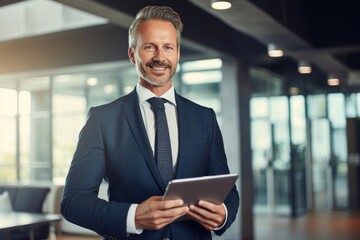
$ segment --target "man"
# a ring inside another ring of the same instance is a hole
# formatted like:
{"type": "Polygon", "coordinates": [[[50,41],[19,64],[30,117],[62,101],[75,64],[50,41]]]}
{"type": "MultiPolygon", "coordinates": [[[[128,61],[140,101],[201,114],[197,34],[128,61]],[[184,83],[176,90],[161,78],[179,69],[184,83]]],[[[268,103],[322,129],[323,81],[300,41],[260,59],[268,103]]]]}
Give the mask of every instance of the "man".
{"type": "Polygon", "coordinates": [[[180,43],[182,24],[178,14],[168,7],[147,6],[139,12],[129,30],[129,58],[136,68],[139,76],[139,82],[133,92],[108,104],[90,109],[88,119],[80,134],[78,145],[67,178],[61,204],[61,212],[66,219],[74,223],[92,230],[108,239],[140,239],[147,240],[170,239],[186,240],[211,239],[211,230],[220,235],[228,228],[235,219],[239,203],[239,197],[235,185],[223,203],[219,205],[200,200],[196,205],[184,206],[182,199],[162,201],[161,197],[164,193],[168,180],[164,180],[163,173],[157,165],[158,157],[156,138],[155,119],[151,98],[166,98],[165,109],[167,123],[171,140],[166,150],[171,150],[169,157],[171,162],[170,178],[185,178],[229,173],[221,134],[213,110],[198,105],[182,97],[175,92],[172,82],[180,56],[180,43]],[[109,184],[109,202],[97,197],[99,186],[104,178],[109,184]],[[191,220],[175,221],[185,214],[191,220]]]}

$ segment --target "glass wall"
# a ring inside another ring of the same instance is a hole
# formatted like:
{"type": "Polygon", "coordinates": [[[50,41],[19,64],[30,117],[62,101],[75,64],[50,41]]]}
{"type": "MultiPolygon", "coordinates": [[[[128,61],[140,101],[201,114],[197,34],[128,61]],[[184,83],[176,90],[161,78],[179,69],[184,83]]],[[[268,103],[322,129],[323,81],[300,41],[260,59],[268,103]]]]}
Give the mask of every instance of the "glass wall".
{"type": "Polygon", "coordinates": [[[337,209],[348,208],[349,197],[348,174],[347,131],[346,118],[360,118],[359,109],[360,97],[359,93],[345,95],[341,93],[328,94],[277,96],[259,96],[251,98],[251,131],[255,196],[255,213],[270,213],[280,215],[285,214],[300,215],[310,209],[318,210],[325,209],[337,209]]]}
{"type": "Polygon", "coordinates": [[[20,117],[19,137],[20,147],[19,151],[20,155],[20,171],[19,180],[26,180],[30,179],[37,180],[47,180],[51,178],[51,161],[52,151],[48,144],[51,143],[51,119],[50,117],[51,111],[50,80],[48,76],[23,79],[19,80],[18,91],[22,93],[19,103],[19,109],[22,109],[20,117]]]}
{"type": "Polygon", "coordinates": [[[356,117],[356,98],[357,94],[353,94],[346,96],[342,94],[320,94],[309,96],[308,99],[309,119],[311,131],[311,144],[312,176],[313,195],[312,204],[314,209],[345,208],[348,206],[348,187],[347,176],[348,170],[346,121],[346,117],[356,117]]]}
{"type": "MultiPolygon", "coordinates": [[[[86,115],[90,107],[110,102],[121,96],[126,94],[133,90],[137,82],[137,74],[134,67],[129,63],[112,63],[80,68],[75,71],[58,73],[35,77],[16,79],[0,79],[0,146],[0,182],[27,181],[53,181],[59,184],[63,183],[75,150],[79,133],[86,120],[86,115]]],[[[174,85],[177,92],[202,105],[213,107],[221,119],[221,105],[219,97],[219,91],[222,78],[221,68],[222,64],[220,58],[185,62],[179,65],[177,73],[174,77],[174,85]]]]}
{"type": "Polygon", "coordinates": [[[331,189],[331,185],[328,181],[330,172],[329,165],[329,160],[331,157],[330,134],[330,123],[327,117],[327,99],[325,94],[320,94],[316,95],[312,95],[307,97],[307,104],[310,129],[311,146],[311,159],[312,167],[309,176],[312,180],[312,190],[310,193],[313,197],[311,200],[311,204],[314,209],[324,209],[331,208],[331,201],[329,192],[331,189]]]}
{"type": "Polygon", "coordinates": [[[175,83],[175,86],[181,94],[194,101],[201,105],[207,106],[213,108],[218,118],[219,123],[221,126],[221,102],[219,96],[220,89],[222,78],[222,63],[221,59],[207,59],[205,60],[201,60],[185,62],[181,64],[180,71],[181,79],[181,83],[175,83]]]}
{"type": "Polygon", "coordinates": [[[265,97],[252,98],[250,103],[251,117],[251,145],[252,149],[254,178],[255,198],[255,211],[282,214],[290,214],[289,184],[290,156],[289,114],[288,109],[288,98],[283,96],[269,98],[265,97]]]}
{"type": "MultiPolygon", "coordinates": [[[[346,119],[353,117],[346,114],[346,103],[345,98],[351,98],[351,96],[345,96],[339,93],[337,94],[328,94],[328,104],[329,120],[331,128],[330,140],[331,144],[331,158],[329,164],[331,167],[332,191],[331,190],[332,198],[332,203],[333,207],[338,208],[347,208],[349,203],[348,182],[348,162],[347,139],[347,128],[346,119]]],[[[360,99],[359,94],[355,94],[352,96],[357,96],[357,103],[360,99]]],[[[360,117],[358,113],[356,117],[360,117]]]]}
{"type": "Polygon", "coordinates": [[[17,123],[16,119],[17,109],[17,94],[15,90],[9,89],[0,89],[0,147],[0,156],[1,160],[0,175],[0,181],[13,180],[16,176],[17,167],[16,169],[17,158],[17,138],[18,140],[17,131],[17,123]]]}
{"type": "Polygon", "coordinates": [[[54,182],[61,182],[66,174],[71,160],[74,153],[74,146],[76,146],[79,131],[86,119],[86,111],[87,107],[86,98],[86,74],[79,73],[81,74],[57,75],[53,77],[52,92],[52,136],[53,142],[52,146],[53,156],[53,174],[54,182]]]}

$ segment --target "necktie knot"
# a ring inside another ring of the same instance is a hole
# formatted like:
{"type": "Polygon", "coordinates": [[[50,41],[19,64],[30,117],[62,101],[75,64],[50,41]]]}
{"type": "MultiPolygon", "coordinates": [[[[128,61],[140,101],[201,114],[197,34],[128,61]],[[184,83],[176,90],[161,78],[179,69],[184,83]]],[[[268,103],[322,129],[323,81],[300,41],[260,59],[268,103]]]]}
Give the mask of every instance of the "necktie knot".
{"type": "Polygon", "coordinates": [[[164,110],[165,108],[164,109],[164,104],[167,100],[163,98],[155,97],[153,97],[147,100],[150,104],[151,105],[151,109],[155,112],[156,112],[160,110],[164,110]]]}

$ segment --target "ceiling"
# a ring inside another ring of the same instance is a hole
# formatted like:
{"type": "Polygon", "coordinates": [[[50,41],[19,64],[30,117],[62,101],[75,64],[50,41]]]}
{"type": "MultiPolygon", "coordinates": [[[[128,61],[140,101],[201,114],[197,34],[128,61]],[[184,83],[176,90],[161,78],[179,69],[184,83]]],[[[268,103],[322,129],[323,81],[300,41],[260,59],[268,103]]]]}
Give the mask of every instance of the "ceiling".
{"type": "MultiPolygon", "coordinates": [[[[120,1],[108,0],[56,0],[61,3],[110,19],[111,25],[93,28],[87,32],[80,29],[78,33],[59,33],[55,36],[40,37],[35,41],[50,44],[51,39],[57,47],[66,38],[67,50],[85,48],[80,40],[81,36],[87,37],[86,44],[97,52],[96,56],[86,53],[86,48],[79,52],[84,52],[83,60],[93,57],[98,61],[106,59],[105,53],[109,52],[111,59],[115,59],[114,52],[118,51],[126,57],[126,30],[140,8],[146,5],[167,5],[173,7],[180,15],[184,24],[182,51],[182,57],[207,56],[217,56],[221,54],[233,57],[257,67],[265,68],[283,77],[289,86],[293,84],[305,87],[309,91],[359,91],[360,81],[360,6],[357,1],[309,0],[232,0],[232,9],[220,11],[211,9],[209,0],[168,1],[162,0],[124,0],[120,1]],[[267,56],[267,46],[270,42],[276,44],[285,49],[285,56],[281,58],[271,58],[267,56]],[[305,75],[297,73],[297,63],[300,59],[308,61],[313,65],[313,73],[305,75]],[[327,77],[330,74],[337,76],[342,80],[340,86],[331,88],[327,86],[327,77]],[[120,42],[124,45],[121,50],[108,46],[120,42]],[[74,34],[78,37],[77,44],[69,39],[74,34]],[[116,30],[115,41],[108,40],[116,30]],[[94,40],[89,39],[89,35],[94,36],[94,40]],[[100,32],[103,37],[97,40],[100,32]]],[[[17,2],[13,0],[4,0],[2,5],[17,2]]],[[[48,48],[49,54],[59,54],[52,49],[48,48]]],[[[28,45],[24,44],[23,48],[29,49],[28,45]]],[[[71,65],[76,63],[72,57],[71,65]]],[[[26,65],[30,68],[31,64],[26,65]]]]}
{"type": "Polygon", "coordinates": [[[204,52],[209,54],[209,49],[223,53],[248,62],[253,65],[265,68],[282,76],[291,82],[307,86],[309,91],[317,91],[321,89],[328,89],[327,82],[328,75],[332,75],[340,78],[342,84],[333,91],[346,91],[360,84],[360,29],[360,5],[355,1],[344,2],[332,0],[288,0],[232,0],[232,9],[220,11],[211,9],[209,0],[168,1],[160,0],[149,1],[145,0],[131,1],[93,0],[112,9],[134,16],[140,8],[148,4],[157,5],[167,5],[173,7],[180,15],[184,24],[183,37],[193,43],[200,43],[207,47],[204,52]],[[267,47],[269,43],[277,44],[285,50],[285,57],[278,59],[267,57],[267,47]],[[299,60],[310,62],[313,66],[313,71],[310,75],[299,74],[296,68],[299,60]]]}

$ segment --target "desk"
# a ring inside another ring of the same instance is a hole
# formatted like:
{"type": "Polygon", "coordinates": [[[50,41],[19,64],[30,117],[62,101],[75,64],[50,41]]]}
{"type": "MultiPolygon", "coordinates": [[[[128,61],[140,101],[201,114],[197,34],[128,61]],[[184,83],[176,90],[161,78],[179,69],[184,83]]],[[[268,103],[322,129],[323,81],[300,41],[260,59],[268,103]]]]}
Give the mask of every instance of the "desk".
{"type": "Polygon", "coordinates": [[[29,230],[29,239],[34,240],[34,234],[33,230],[37,227],[61,220],[61,216],[56,214],[44,214],[38,213],[16,212],[0,212],[0,238],[3,240],[11,240],[11,230],[29,230]]]}

